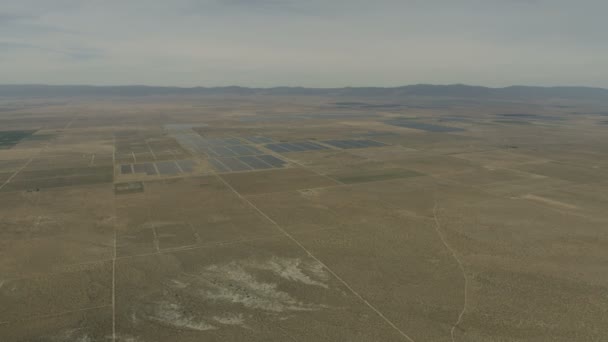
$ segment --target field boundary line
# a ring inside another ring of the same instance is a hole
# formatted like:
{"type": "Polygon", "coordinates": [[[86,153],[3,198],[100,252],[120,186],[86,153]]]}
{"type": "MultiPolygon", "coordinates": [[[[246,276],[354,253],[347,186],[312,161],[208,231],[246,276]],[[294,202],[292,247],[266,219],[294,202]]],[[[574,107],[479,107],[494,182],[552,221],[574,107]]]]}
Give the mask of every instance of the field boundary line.
{"type": "Polygon", "coordinates": [[[6,185],[10,183],[11,180],[15,177],[24,169],[38,156],[50,146],[50,142],[47,142],[42,148],[32,155],[24,165],[17,170],[1,185],[0,186],[0,190],[2,190],[6,185]]]}
{"type": "MultiPolygon", "coordinates": [[[[116,270],[117,248],[117,217],[116,196],[114,196],[113,206],[114,212],[113,222],[114,232],[112,262],[112,291],[111,295],[112,305],[112,341],[116,341],[116,295],[115,297],[116,289],[116,270]]],[[[113,139],[113,152],[112,156],[113,176],[113,183],[114,181],[114,174],[116,167],[116,137],[114,134],[113,139]]]]}
{"type": "Polygon", "coordinates": [[[113,341],[116,341],[116,257],[117,235],[116,229],[115,227],[114,238],[114,244],[112,264],[112,337],[113,341]]]}
{"type": "Polygon", "coordinates": [[[452,342],[455,342],[454,334],[455,330],[462,322],[462,320],[466,311],[468,300],[468,280],[465,269],[463,264],[458,256],[457,252],[448,244],[444,235],[441,230],[441,228],[437,214],[438,207],[437,202],[435,197],[434,199],[433,215],[435,223],[434,227],[441,241],[445,247],[452,255],[452,256],[457,263],[461,271],[464,281],[463,307],[459,314],[456,322],[452,326],[450,333],[451,338],[452,342]]]}

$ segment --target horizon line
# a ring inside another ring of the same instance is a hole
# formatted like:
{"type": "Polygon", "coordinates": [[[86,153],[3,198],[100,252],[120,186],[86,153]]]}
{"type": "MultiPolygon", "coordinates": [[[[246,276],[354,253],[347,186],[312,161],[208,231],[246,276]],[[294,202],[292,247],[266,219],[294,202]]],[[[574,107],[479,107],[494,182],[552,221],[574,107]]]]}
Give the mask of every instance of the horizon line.
{"type": "Polygon", "coordinates": [[[198,89],[202,88],[207,89],[235,88],[268,90],[284,88],[303,89],[320,89],[324,90],[341,89],[373,88],[378,89],[394,89],[418,86],[432,86],[439,87],[460,86],[477,88],[496,89],[495,90],[520,87],[523,88],[580,88],[608,90],[608,88],[598,86],[580,85],[523,85],[517,84],[506,86],[489,86],[460,83],[441,84],[427,83],[406,84],[397,86],[382,86],[368,85],[370,86],[358,85],[354,86],[350,85],[346,86],[324,87],[294,86],[281,85],[266,87],[244,86],[239,85],[217,86],[208,86],[204,85],[190,86],[166,85],[140,84],[114,84],[110,85],[96,84],[60,84],[38,83],[0,83],[0,87],[11,86],[36,86],[59,87],[96,87],[101,88],[124,87],[170,88],[185,89],[198,89]]]}

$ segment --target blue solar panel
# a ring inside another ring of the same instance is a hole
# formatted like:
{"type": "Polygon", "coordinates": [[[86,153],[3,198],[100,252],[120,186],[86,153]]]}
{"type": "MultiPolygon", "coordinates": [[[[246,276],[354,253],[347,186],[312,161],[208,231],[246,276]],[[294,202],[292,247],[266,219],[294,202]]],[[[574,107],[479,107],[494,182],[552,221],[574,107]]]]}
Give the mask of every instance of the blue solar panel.
{"type": "Polygon", "coordinates": [[[323,143],[336,147],[344,149],[362,148],[386,146],[386,144],[379,142],[367,139],[349,139],[347,140],[331,140],[323,141],[323,143]]]}
{"type": "Polygon", "coordinates": [[[250,154],[262,154],[262,152],[253,146],[247,145],[242,145],[242,147],[249,151],[250,154]]]}
{"type": "Polygon", "coordinates": [[[362,140],[368,145],[366,146],[373,147],[378,147],[387,146],[387,144],[380,142],[372,140],[362,140]]]}
{"type": "Polygon", "coordinates": [[[218,158],[219,161],[226,166],[232,171],[241,171],[250,170],[253,169],[246,164],[234,158],[218,158]]]}
{"type": "Polygon", "coordinates": [[[229,157],[238,155],[238,154],[224,146],[212,146],[214,147],[209,147],[209,150],[213,151],[215,156],[224,157],[229,157]]]}
{"type": "Polygon", "coordinates": [[[226,172],[230,171],[228,168],[219,161],[217,159],[211,158],[210,157],[209,161],[215,170],[219,172],[226,172]]]}
{"type": "Polygon", "coordinates": [[[278,145],[280,144],[268,144],[264,146],[272,151],[277,153],[281,153],[290,152],[290,150],[281,146],[278,145]]]}
{"type": "Polygon", "coordinates": [[[162,162],[156,162],[156,166],[161,175],[176,175],[180,173],[180,171],[178,167],[174,161],[164,161],[162,162]]]}
{"type": "Polygon", "coordinates": [[[354,140],[342,140],[341,143],[342,144],[347,147],[344,147],[350,149],[355,148],[359,148],[366,147],[354,140]]]}
{"type": "Polygon", "coordinates": [[[342,141],[338,140],[329,140],[323,142],[325,143],[332,146],[340,148],[351,148],[350,146],[346,144],[342,141]]]}
{"type": "Polygon", "coordinates": [[[268,164],[274,167],[283,167],[286,163],[286,162],[282,160],[271,155],[260,155],[256,157],[262,160],[268,164]]]}
{"type": "Polygon", "coordinates": [[[250,137],[246,137],[245,139],[255,144],[272,143],[273,141],[273,140],[267,137],[261,136],[252,136],[250,137]]]}
{"type": "Polygon", "coordinates": [[[313,150],[317,150],[328,149],[327,147],[320,145],[316,143],[307,141],[308,142],[302,142],[301,144],[309,147],[309,149],[313,150]]]}
{"type": "Polygon", "coordinates": [[[243,141],[239,140],[241,139],[233,138],[223,138],[225,139],[221,139],[225,145],[238,145],[243,144],[243,141]]]}
{"type": "Polygon", "coordinates": [[[242,156],[238,157],[239,160],[245,163],[254,169],[267,169],[272,168],[272,166],[259,159],[254,156],[242,156]]]}
{"type": "Polygon", "coordinates": [[[194,168],[196,164],[193,160],[179,160],[181,161],[177,161],[177,163],[183,172],[187,172],[189,173],[194,171],[194,168]]]}
{"type": "Polygon", "coordinates": [[[121,174],[132,174],[133,172],[131,165],[132,164],[122,164],[120,170],[121,168],[121,174]]]}
{"type": "Polygon", "coordinates": [[[155,167],[153,163],[144,163],[143,166],[147,175],[157,175],[157,172],[155,167]]]}
{"type": "Polygon", "coordinates": [[[285,147],[295,152],[304,151],[307,149],[305,148],[300,146],[295,143],[282,143],[280,145],[285,147]]]}

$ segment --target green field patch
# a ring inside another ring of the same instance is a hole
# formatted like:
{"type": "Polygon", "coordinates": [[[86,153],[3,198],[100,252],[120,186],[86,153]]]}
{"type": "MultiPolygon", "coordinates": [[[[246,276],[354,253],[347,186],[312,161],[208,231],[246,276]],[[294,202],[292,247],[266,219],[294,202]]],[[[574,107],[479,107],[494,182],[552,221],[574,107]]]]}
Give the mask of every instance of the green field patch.
{"type": "Polygon", "coordinates": [[[16,130],[12,131],[0,131],[0,149],[6,149],[10,148],[14,146],[22,140],[30,136],[36,132],[36,130],[16,130]]]}
{"type": "Polygon", "coordinates": [[[110,166],[102,166],[87,167],[67,168],[51,169],[25,170],[20,172],[16,180],[31,180],[52,178],[67,177],[92,176],[102,176],[113,175],[113,168],[110,166]]]}
{"type": "Polygon", "coordinates": [[[505,124],[520,125],[532,125],[532,123],[528,121],[524,120],[494,120],[495,123],[505,124]]]}
{"type": "Polygon", "coordinates": [[[57,134],[55,133],[41,133],[39,134],[33,134],[28,136],[24,138],[24,140],[31,141],[46,141],[51,139],[57,136],[57,134]]]}
{"type": "Polygon", "coordinates": [[[38,191],[42,189],[76,186],[81,186],[106,183],[111,183],[113,180],[113,175],[109,174],[91,174],[93,175],[70,176],[64,177],[44,178],[25,180],[20,180],[14,179],[3,188],[2,191],[38,191]]]}
{"type": "Polygon", "coordinates": [[[144,186],[143,182],[128,182],[126,183],[118,183],[114,185],[114,191],[116,195],[126,194],[133,193],[139,193],[144,191],[144,186]]]}

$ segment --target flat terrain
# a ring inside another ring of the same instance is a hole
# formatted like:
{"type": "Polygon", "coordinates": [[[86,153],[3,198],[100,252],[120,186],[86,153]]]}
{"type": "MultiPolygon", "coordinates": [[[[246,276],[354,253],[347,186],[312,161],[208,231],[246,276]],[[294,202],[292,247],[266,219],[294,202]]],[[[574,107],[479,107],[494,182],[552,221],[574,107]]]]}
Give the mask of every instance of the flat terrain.
{"type": "Polygon", "coordinates": [[[608,105],[592,102],[553,100],[530,102],[498,101],[462,101],[446,98],[337,98],[314,96],[177,96],[161,96],[36,99],[0,98],[0,341],[121,341],[125,342],[204,341],[607,341],[608,335],[608,133],[605,122],[608,105]]]}

